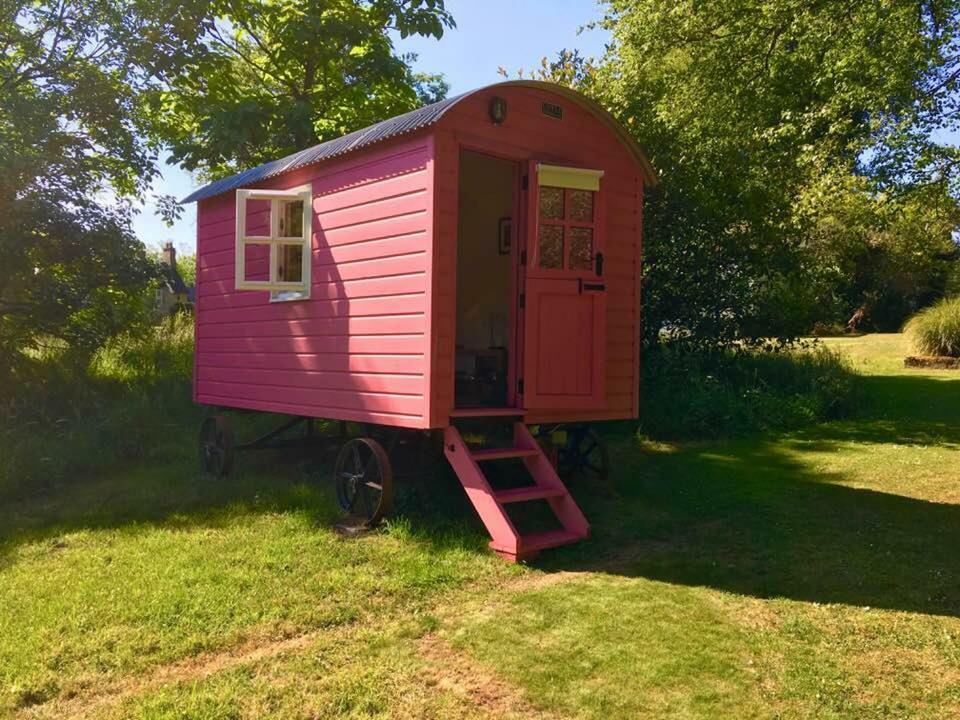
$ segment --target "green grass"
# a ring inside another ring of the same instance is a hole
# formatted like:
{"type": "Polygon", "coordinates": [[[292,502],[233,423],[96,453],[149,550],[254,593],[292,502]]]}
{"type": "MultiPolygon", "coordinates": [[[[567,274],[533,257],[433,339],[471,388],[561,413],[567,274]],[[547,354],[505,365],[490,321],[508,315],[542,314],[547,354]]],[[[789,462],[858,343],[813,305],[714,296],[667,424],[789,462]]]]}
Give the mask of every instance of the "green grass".
{"type": "Polygon", "coordinates": [[[617,426],[606,429],[614,465],[614,495],[578,484],[573,489],[593,525],[592,541],[546,554],[531,566],[510,567],[491,556],[454,480],[445,477],[407,489],[407,508],[426,498],[426,508],[364,538],[345,540],[335,535],[326,457],[244,457],[237,477],[218,482],[200,481],[194,469],[191,427],[172,434],[168,454],[0,507],[0,716],[133,718],[390,717],[429,718],[529,717],[541,712],[552,718],[947,718],[960,712],[960,372],[903,370],[906,339],[894,335],[828,340],[860,371],[865,403],[858,417],[723,442],[653,442],[617,426]]]}

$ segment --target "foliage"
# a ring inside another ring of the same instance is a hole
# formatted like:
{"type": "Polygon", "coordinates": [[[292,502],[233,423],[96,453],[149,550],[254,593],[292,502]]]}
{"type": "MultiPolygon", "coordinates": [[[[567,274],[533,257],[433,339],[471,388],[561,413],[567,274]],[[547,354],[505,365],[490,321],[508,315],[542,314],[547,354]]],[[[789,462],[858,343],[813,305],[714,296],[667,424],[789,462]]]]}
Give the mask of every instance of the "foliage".
{"type": "Polygon", "coordinates": [[[408,110],[446,94],[447,86],[439,77],[415,74],[411,69],[412,56],[397,56],[389,32],[438,37],[454,23],[441,0],[340,0],[306,4],[298,0],[216,0],[210,4],[217,21],[206,28],[203,53],[162,92],[155,93],[152,103],[155,118],[154,135],[169,143],[173,162],[217,178],[282,156],[408,110]]]}
{"type": "MultiPolygon", "coordinates": [[[[571,59],[544,69],[546,75],[576,84],[611,109],[632,131],[660,173],[661,186],[648,198],[645,241],[647,341],[654,341],[662,328],[684,327],[696,337],[726,343],[774,335],[791,338],[808,330],[815,320],[835,320],[820,313],[840,295],[843,314],[869,301],[886,279],[880,270],[866,287],[854,281],[822,298],[825,258],[810,250],[811,236],[821,232],[834,208],[823,177],[853,193],[871,214],[860,224],[872,234],[888,232],[895,213],[925,217],[951,203],[950,222],[956,224],[957,167],[960,151],[936,141],[934,132],[957,126],[960,70],[957,0],[933,0],[916,3],[783,0],[663,3],[656,0],[610,0],[604,23],[615,39],[609,54],[599,63],[586,63],[570,72],[571,59]]],[[[905,242],[922,244],[925,236],[939,251],[949,238],[948,222],[940,222],[905,242]]],[[[897,302],[907,309],[927,296],[922,288],[897,302]]],[[[903,255],[894,249],[883,262],[893,266],[903,255]]],[[[925,253],[916,272],[931,260],[925,253]]]]}
{"type": "Polygon", "coordinates": [[[886,193],[870,193],[866,178],[853,175],[842,177],[823,176],[805,189],[798,202],[798,214],[805,217],[805,253],[810,261],[808,276],[819,317],[844,322],[856,308],[862,308],[863,316],[856,329],[898,330],[908,316],[948,292],[951,275],[960,271],[960,251],[951,234],[960,224],[960,209],[955,201],[945,193],[943,184],[923,186],[897,196],[886,193]]]}
{"type": "Polygon", "coordinates": [[[189,393],[193,364],[193,321],[189,315],[176,315],[146,332],[131,332],[108,340],[96,353],[88,366],[80,369],[65,362],[55,349],[34,354],[20,367],[15,392],[0,395],[0,483],[0,496],[9,496],[28,489],[35,493],[114,465],[119,461],[145,460],[167,451],[165,437],[170,427],[180,425],[195,426],[198,414],[189,393]]]}
{"type": "Polygon", "coordinates": [[[921,311],[907,322],[905,329],[917,350],[924,355],[960,357],[960,296],[944,299],[921,311]]]}
{"type": "Polygon", "coordinates": [[[196,270],[197,258],[195,254],[177,255],[177,269],[186,286],[195,286],[196,282],[196,270]]]}
{"type": "Polygon", "coordinates": [[[784,430],[849,416],[860,403],[856,377],[849,364],[841,355],[819,346],[808,350],[757,351],[740,348],[708,349],[679,340],[659,344],[645,352],[641,380],[641,433],[657,439],[730,437],[766,430],[784,430]]]}
{"type": "Polygon", "coordinates": [[[138,98],[168,73],[176,73],[188,55],[182,48],[191,44],[204,24],[195,7],[170,0],[59,0],[42,4],[18,0],[4,4],[0,20],[0,86],[4,98],[0,106],[0,378],[7,378],[13,366],[23,361],[22,353],[52,339],[67,343],[80,364],[104,339],[130,325],[142,309],[138,297],[155,271],[130,229],[130,207],[123,199],[143,190],[155,174],[156,145],[144,139],[148,122],[138,98]]]}

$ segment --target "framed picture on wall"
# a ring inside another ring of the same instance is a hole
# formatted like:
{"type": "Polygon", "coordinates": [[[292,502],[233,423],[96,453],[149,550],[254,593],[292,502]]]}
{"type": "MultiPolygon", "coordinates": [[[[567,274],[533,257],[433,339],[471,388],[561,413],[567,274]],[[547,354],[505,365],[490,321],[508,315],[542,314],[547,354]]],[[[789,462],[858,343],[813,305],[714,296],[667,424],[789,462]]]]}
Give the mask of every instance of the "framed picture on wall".
{"type": "Polygon", "coordinates": [[[498,250],[500,255],[509,255],[511,250],[511,240],[512,222],[510,217],[501,217],[498,223],[498,250]]]}

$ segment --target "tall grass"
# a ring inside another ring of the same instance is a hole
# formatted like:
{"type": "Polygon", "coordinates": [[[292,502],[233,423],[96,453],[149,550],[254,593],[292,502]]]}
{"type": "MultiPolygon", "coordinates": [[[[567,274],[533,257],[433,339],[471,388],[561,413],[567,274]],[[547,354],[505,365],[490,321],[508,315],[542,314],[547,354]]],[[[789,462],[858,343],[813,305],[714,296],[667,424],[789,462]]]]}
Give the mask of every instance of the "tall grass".
{"type": "Polygon", "coordinates": [[[0,403],[0,497],[46,490],[124,460],[150,461],[171,453],[191,452],[198,413],[192,402],[190,390],[193,356],[193,322],[190,316],[174,316],[142,336],[120,336],[99,350],[89,364],[78,368],[65,361],[63,353],[54,351],[32,356],[17,376],[14,391],[0,403]]]}
{"type": "Polygon", "coordinates": [[[904,330],[909,335],[914,348],[923,355],[938,356],[960,357],[960,296],[944,299],[918,313],[906,323],[904,330]]]}
{"type": "Polygon", "coordinates": [[[844,357],[820,345],[777,352],[766,352],[732,348],[714,349],[697,348],[681,342],[667,342],[650,349],[643,355],[641,390],[641,432],[651,437],[665,439],[712,439],[750,434],[767,430],[785,430],[850,415],[860,403],[859,388],[853,368],[844,357]]]}

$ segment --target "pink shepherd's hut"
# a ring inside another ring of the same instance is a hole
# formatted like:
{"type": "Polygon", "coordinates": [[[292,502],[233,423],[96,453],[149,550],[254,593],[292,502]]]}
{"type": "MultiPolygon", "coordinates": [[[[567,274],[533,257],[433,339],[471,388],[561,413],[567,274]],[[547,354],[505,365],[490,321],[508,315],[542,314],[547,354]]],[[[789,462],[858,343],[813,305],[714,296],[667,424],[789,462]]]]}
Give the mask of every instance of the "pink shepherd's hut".
{"type": "MultiPolygon", "coordinates": [[[[445,453],[493,538],[491,547],[514,559],[587,536],[588,525],[529,427],[637,417],[639,384],[640,267],[644,187],[656,182],[652,168],[629,134],[595,102],[569,89],[542,82],[518,81],[497,84],[431,105],[203,187],[185,200],[198,202],[195,400],[203,404],[363,423],[369,426],[443,432],[445,453]],[[506,509],[513,502],[546,500],[559,520],[558,529],[524,536],[506,509]],[[504,447],[476,449],[465,443],[457,425],[479,417],[510,424],[513,442],[504,447]],[[511,458],[521,459],[533,483],[505,490],[490,486],[485,463],[511,458]]],[[[389,461],[377,440],[357,438],[348,442],[337,462],[336,477],[342,506],[375,521],[389,497],[389,461]]],[[[202,441],[208,464],[225,469],[230,433],[219,416],[205,424],[202,441]]],[[[582,431],[560,448],[561,460],[582,461],[590,454],[578,445],[586,435],[582,431]]]]}

